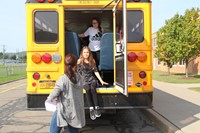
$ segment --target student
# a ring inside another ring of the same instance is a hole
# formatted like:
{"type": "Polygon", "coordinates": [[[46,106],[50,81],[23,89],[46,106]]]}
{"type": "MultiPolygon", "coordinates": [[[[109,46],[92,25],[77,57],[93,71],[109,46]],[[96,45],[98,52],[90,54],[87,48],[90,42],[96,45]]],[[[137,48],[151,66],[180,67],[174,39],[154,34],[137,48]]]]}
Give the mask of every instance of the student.
{"type": "Polygon", "coordinates": [[[54,89],[53,90],[50,94],[47,99],[47,101],[51,101],[56,98],[57,98],[58,101],[57,106],[57,110],[55,111],[51,121],[50,128],[50,133],[60,133],[62,127],[68,126],[70,133],[79,133],[78,129],[83,127],[84,125],[85,127],[85,121],[84,102],[82,88],[82,82],[80,74],[77,73],[76,69],[76,65],[77,63],[75,55],[71,54],[68,54],[65,58],[65,74],[62,75],[57,82],[54,89]]]}
{"type": "Polygon", "coordinates": [[[102,36],[103,32],[102,30],[104,30],[101,27],[100,22],[98,18],[92,18],[92,23],[90,27],[82,34],[77,35],[82,38],[89,36],[89,45],[88,45],[92,53],[96,63],[97,69],[98,69],[100,57],[100,40],[102,36]]]}
{"type": "Polygon", "coordinates": [[[90,50],[89,47],[85,46],[86,47],[83,47],[81,52],[80,57],[78,60],[77,65],[77,70],[81,75],[83,82],[83,87],[86,91],[86,95],[88,104],[90,111],[90,118],[93,120],[97,119],[95,118],[101,116],[101,114],[99,110],[99,106],[97,96],[96,88],[97,82],[96,77],[98,78],[102,85],[106,85],[109,83],[104,82],[101,78],[98,72],[96,67],[95,60],[94,60],[90,50]]]}

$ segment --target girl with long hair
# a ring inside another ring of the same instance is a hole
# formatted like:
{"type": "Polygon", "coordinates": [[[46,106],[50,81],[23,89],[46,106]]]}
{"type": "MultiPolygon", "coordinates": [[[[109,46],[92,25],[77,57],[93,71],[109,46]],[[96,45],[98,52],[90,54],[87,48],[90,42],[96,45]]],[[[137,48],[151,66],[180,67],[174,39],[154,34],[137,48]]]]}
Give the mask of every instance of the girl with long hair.
{"type": "Polygon", "coordinates": [[[97,83],[96,77],[98,78],[102,85],[106,85],[109,83],[104,82],[100,76],[100,75],[96,67],[96,65],[95,60],[94,60],[91,52],[89,48],[89,47],[85,46],[87,47],[83,47],[81,52],[77,64],[77,70],[81,75],[83,82],[83,87],[86,91],[87,102],[90,110],[90,118],[93,120],[97,118],[95,117],[100,117],[101,115],[100,111],[99,110],[99,105],[97,97],[96,87],[97,83]]]}
{"type": "Polygon", "coordinates": [[[94,17],[95,18],[92,18],[91,22],[92,22],[91,26],[82,34],[77,35],[82,38],[89,36],[89,45],[88,45],[92,53],[96,63],[97,68],[99,64],[100,54],[100,40],[102,36],[103,32],[103,30],[101,26],[100,20],[99,19],[94,17]]]}
{"type": "Polygon", "coordinates": [[[85,121],[84,102],[82,88],[82,82],[80,74],[77,73],[76,68],[77,61],[75,55],[71,54],[68,54],[65,58],[64,62],[65,64],[65,74],[64,74],[60,77],[56,83],[55,87],[48,97],[47,102],[57,98],[58,103],[57,104],[57,110],[55,111],[50,124],[50,133],[60,133],[62,127],[68,126],[70,133],[79,133],[78,129],[83,127],[84,125],[85,127],[85,121]]]}

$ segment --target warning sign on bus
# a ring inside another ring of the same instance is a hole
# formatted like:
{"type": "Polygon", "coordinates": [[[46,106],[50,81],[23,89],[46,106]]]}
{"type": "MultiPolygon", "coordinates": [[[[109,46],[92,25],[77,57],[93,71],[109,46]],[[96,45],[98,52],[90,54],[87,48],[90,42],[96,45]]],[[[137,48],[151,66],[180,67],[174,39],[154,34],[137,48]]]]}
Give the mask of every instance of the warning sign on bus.
{"type": "Polygon", "coordinates": [[[128,86],[134,85],[133,84],[133,72],[132,71],[128,71],[128,86]]]}

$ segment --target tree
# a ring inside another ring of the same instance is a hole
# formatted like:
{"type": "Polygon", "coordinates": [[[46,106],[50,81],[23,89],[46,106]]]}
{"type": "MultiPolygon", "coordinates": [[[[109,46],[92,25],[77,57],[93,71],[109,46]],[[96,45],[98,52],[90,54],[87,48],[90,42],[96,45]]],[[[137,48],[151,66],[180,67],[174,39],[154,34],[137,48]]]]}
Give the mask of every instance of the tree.
{"type": "Polygon", "coordinates": [[[178,60],[183,60],[186,64],[186,78],[188,78],[188,66],[189,62],[193,60],[196,57],[200,55],[200,29],[199,31],[200,23],[200,11],[197,7],[197,9],[194,8],[190,10],[186,10],[185,14],[182,17],[182,19],[179,33],[177,37],[174,39],[177,39],[177,49],[176,56],[180,59],[178,60]]]}
{"type": "Polygon", "coordinates": [[[16,55],[12,55],[10,58],[10,59],[15,60],[16,60],[16,55]]]}
{"type": "Polygon", "coordinates": [[[188,65],[190,61],[191,61],[196,57],[200,55],[200,11],[197,7],[197,9],[194,8],[190,10],[186,10],[185,14],[183,15],[176,14],[174,17],[169,20],[166,21],[165,26],[160,29],[157,34],[157,44],[158,44],[156,49],[155,56],[156,57],[161,61],[167,62],[166,63],[169,69],[173,66],[172,65],[173,61],[175,63],[182,60],[186,63],[186,79],[188,76],[188,65]]]}
{"type": "Polygon", "coordinates": [[[170,69],[171,67],[172,69],[173,63],[177,62],[177,59],[175,55],[176,51],[176,44],[177,42],[173,39],[176,35],[177,37],[177,30],[178,30],[176,25],[175,25],[179,20],[180,16],[177,14],[171,19],[166,21],[164,26],[157,32],[157,46],[155,51],[155,55],[154,55],[159,61],[163,61],[166,64],[168,68],[168,73],[170,76],[170,69]]]}

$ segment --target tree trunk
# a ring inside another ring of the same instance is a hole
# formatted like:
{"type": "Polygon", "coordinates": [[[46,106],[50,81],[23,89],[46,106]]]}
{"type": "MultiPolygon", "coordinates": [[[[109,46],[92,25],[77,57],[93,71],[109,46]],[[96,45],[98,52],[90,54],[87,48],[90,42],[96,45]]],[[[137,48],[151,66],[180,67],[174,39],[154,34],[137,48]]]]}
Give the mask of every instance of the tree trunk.
{"type": "Polygon", "coordinates": [[[185,72],[186,74],[186,78],[188,78],[188,63],[189,65],[188,59],[185,60],[186,64],[186,68],[185,72]]]}
{"type": "Polygon", "coordinates": [[[168,74],[170,77],[170,67],[168,67],[168,74]]]}

